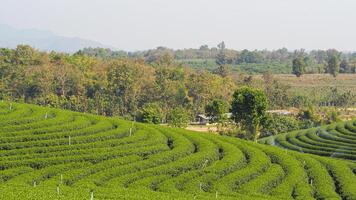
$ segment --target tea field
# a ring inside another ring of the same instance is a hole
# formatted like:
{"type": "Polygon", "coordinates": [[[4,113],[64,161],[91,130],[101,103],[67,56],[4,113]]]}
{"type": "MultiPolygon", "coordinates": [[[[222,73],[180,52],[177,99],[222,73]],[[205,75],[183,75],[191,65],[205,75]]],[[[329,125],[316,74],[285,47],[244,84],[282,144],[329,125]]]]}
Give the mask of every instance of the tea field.
{"type": "Polygon", "coordinates": [[[356,160],[356,121],[349,121],[345,122],[341,122],[326,126],[309,129],[306,130],[296,131],[266,138],[260,140],[261,143],[269,144],[282,147],[282,148],[294,150],[304,153],[309,153],[323,156],[347,159],[354,161],[356,160]]]}
{"type": "Polygon", "coordinates": [[[234,138],[179,129],[130,122],[117,119],[23,104],[3,102],[0,105],[0,199],[34,199],[38,200],[59,199],[85,199],[89,200],[112,199],[261,199],[298,199],[302,200],[315,199],[356,199],[356,163],[354,162],[356,145],[356,121],[282,135],[277,138],[269,138],[262,142],[267,143],[273,141],[284,148],[250,142],[234,138]]]}

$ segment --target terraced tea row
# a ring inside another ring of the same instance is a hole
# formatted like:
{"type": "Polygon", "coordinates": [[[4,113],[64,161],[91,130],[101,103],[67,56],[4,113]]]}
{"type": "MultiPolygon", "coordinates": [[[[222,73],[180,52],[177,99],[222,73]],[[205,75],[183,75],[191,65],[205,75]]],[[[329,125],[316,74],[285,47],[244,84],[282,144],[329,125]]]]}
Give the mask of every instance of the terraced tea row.
{"type": "Polygon", "coordinates": [[[309,153],[323,156],[339,158],[351,160],[356,160],[356,121],[341,122],[327,126],[292,132],[270,137],[260,140],[261,143],[270,144],[284,148],[293,150],[305,153],[309,153]]]}
{"type": "Polygon", "coordinates": [[[348,161],[331,159],[284,150],[274,147],[222,136],[198,133],[179,129],[130,122],[117,119],[14,103],[0,103],[0,199],[198,199],[356,199],[356,179],[355,174],[356,164],[348,161]]]}

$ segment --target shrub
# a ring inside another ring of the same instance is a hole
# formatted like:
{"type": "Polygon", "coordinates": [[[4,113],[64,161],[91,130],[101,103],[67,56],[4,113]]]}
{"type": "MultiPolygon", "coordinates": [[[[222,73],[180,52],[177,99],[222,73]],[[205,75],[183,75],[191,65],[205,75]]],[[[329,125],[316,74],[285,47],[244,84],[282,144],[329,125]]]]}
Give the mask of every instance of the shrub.
{"type": "Polygon", "coordinates": [[[299,129],[299,121],[293,116],[286,116],[275,114],[267,114],[265,120],[264,120],[262,125],[261,136],[263,137],[267,136],[276,135],[282,133],[288,132],[299,129]]]}
{"type": "Polygon", "coordinates": [[[174,109],[168,114],[167,121],[170,126],[175,127],[183,128],[188,126],[189,122],[190,121],[188,112],[185,109],[181,107],[178,107],[174,109]]]}
{"type": "Polygon", "coordinates": [[[161,123],[163,117],[161,108],[160,107],[158,103],[150,103],[152,104],[147,104],[142,108],[141,115],[141,121],[147,123],[157,124],[161,123]]]}

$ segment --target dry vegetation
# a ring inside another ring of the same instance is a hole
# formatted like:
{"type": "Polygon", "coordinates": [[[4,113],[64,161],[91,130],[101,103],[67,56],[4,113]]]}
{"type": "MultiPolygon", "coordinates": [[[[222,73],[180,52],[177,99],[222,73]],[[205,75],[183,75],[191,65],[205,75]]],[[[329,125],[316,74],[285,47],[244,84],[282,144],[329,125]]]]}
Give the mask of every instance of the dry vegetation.
{"type": "MultiPolygon", "coordinates": [[[[356,94],[356,74],[340,74],[335,78],[328,74],[306,74],[298,78],[294,75],[288,74],[281,74],[277,75],[273,75],[274,78],[282,83],[290,85],[292,89],[298,92],[309,91],[313,91],[332,87],[336,87],[345,90],[349,90],[356,94]]],[[[256,75],[254,78],[258,81],[262,81],[262,75],[256,75]]]]}

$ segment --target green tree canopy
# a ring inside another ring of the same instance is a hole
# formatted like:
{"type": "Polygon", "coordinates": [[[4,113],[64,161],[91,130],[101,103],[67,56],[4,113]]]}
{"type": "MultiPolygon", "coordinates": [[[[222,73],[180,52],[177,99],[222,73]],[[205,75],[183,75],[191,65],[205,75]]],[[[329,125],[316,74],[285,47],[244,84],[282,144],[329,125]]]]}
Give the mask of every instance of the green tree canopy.
{"type": "Polygon", "coordinates": [[[263,136],[277,135],[278,134],[288,132],[299,129],[300,127],[299,121],[294,117],[292,116],[286,116],[277,114],[273,114],[267,113],[265,120],[263,120],[263,127],[261,131],[263,136]]]}
{"type": "Polygon", "coordinates": [[[329,56],[326,68],[327,73],[331,74],[332,75],[335,77],[338,75],[340,66],[340,59],[338,54],[336,53],[333,54],[329,56]]]}
{"type": "Polygon", "coordinates": [[[340,64],[340,73],[351,73],[352,69],[351,71],[351,67],[346,59],[343,59],[340,64]]]}
{"type": "Polygon", "coordinates": [[[299,56],[293,60],[292,67],[292,73],[294,74],[298,77],[299,77],[306,72],[305,71],[306,66],[305,61],[303,56],[299,56]]]}
{"type": "Polygon", "coordinates": [[[176,107],[169,113],[167,119],[169,126],[183,128],[187,127],[189,123],[189,115],[187,111],[184,108],[180,107],[176,107]]]}
{"type": "Polygon", "coordinates": [[[265,117],[266,111],[268,105],[268,101],[266,96],[263,91],[257,89],[244,86],[235,91],[233,95],[233,100],[231,105],[232,109],[233,118],[235,122],[241,124],[243,129],[247,131],[249,135],[249,138],[253,139],[257,141],[259,134],[260,126],[265,117]]]}
{"type": "Polygon", "coordinates": [[[220,99],[214,99],[213,101],[206,105],[205,110],[206,113],[208,117],[210,117],[212,122],[221,122],[226,118],[225,114],[228,110],[228,106],[226,102],[220,99]]]}
{"type": "Polygon", "coordinates": [[[142,121],[146,123],[157,124],[161,123],[163,117],[162,115],[162,111],[158,103],[149,103],[145,105],[144,105],[142,109],[142,121]]]}

